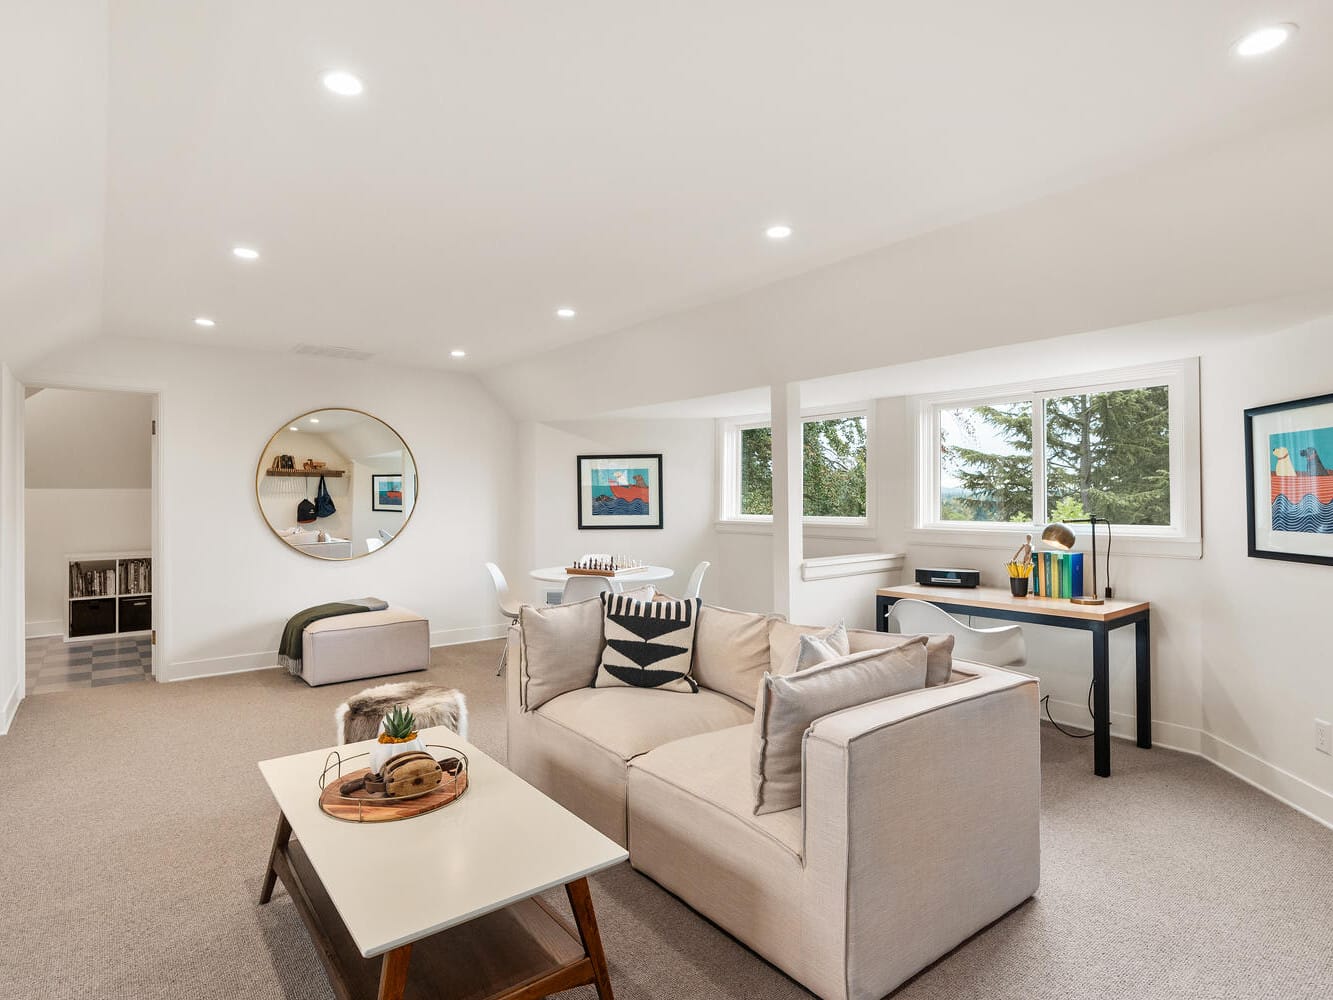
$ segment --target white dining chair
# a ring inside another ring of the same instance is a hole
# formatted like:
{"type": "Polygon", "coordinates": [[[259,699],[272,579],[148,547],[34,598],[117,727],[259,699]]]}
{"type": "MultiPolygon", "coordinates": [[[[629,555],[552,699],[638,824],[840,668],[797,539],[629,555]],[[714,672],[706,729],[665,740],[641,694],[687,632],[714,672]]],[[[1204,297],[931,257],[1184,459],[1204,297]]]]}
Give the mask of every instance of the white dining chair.
{"type": "Polygon", "coordinates": [[[609,578],[596,576],[571,576],[565,581],[561,602],[563,604],[570,604],[596,597],[604,592],[613,592],[618,589],[609,578]]]}
{"type": "Polygon", "coordinates": [[[706,561],[701,561],[692,572],[683,595],[684,599],[692,599],[700,596],[703,578],[712,563],[706,561]]]}
{"type": "MultiPolygon", "coordinates": [[[[518,622],[520,615],[520,605],[512,598],[507,581],[501,569],[495,563],[489,562],[484,565],[489,573],[496,592],[497,602],[500,612],[510,620],[511,624],[518,622]]],[[[508,641],[506,637],[497,670],[496,677],[502,674],[506,666],[508,646],[508,641]]]]}
{"type": "Polygon", "coordinates": [[[975,628],[964,623],[942,609],[928,602],[911,599],[901,599],[893,605],[887,615],[888,631],[909,634],[951,634],[955,636],[954,657],[995,666],[1023,666],[1026,662],[1026,644],[1022,627],[1016,624],[987,628],[975,628]]]}
{"type": "Polygon", "coordinates": [[[373,552],[381,548],[385,543],[383,539],[376,537],[366,539],[367,552],[373,552]]]}

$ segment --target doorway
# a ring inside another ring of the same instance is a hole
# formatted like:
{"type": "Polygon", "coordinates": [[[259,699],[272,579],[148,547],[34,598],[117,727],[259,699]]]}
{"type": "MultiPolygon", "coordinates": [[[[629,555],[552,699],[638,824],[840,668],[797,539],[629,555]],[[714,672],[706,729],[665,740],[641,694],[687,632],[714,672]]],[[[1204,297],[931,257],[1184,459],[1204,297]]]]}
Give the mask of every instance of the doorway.
{"type": "Polygon", "coordinates": [[[31,385],[25,389],[24,414],[25,695],[32,695],[141,682],[155,678],[154,525],[157,507],[156,442],[157,397],[151,393],[31,385]]]}

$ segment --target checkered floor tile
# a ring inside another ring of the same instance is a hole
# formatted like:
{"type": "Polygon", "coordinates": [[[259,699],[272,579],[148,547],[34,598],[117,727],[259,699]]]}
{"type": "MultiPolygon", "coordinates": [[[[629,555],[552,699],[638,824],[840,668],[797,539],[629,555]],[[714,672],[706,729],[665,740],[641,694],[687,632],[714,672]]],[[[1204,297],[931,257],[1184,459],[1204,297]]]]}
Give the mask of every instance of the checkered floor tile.
{"type": "Polygon", "coordinates": [[[88,642],[66,642],[59,636],[28,639],[26,645],[26,693],[30,695],[84,688],[143,681],[153,678],[150,638],[146,636],[102,639],[88,642]]]}

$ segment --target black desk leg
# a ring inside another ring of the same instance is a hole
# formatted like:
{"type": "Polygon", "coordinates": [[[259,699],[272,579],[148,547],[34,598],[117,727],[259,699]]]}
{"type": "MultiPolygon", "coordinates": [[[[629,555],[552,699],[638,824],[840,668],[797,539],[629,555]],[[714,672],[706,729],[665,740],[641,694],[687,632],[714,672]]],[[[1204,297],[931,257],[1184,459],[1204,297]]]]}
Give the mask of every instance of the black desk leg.
{"type": "Polygon", "coordinates": [[[1152,748],[1150,645],[1149,621],[1146,617],[1135,623],[1136,651],[1136,697],[1137,745],[1142,748],[1152,748]]]}
{"type": "Polygon", "coordinates": [[[1094,772],[1097,776],[1110,777],[1110,719],[1109,696],[1109,632],[1104,624],[1098,623],[1092,627],[1093,647],[1093,704],[1094,726],[1094,772]]]}

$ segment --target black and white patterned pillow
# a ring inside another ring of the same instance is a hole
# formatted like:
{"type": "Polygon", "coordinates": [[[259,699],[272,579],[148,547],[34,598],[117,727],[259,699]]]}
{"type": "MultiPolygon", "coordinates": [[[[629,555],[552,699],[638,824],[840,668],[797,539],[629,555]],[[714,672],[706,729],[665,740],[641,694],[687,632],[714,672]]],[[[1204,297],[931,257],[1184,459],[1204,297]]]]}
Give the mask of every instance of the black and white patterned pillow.
{"type": "Polygon", "coordinates": [[[594,683],[595,687],[628,686],[686,693],[697,693],[698,686],[690,675],[694,639],[701,602],[699,598],[669,601],[638,601],[624,594],[603,593],[605,649],[594,683]]]}

